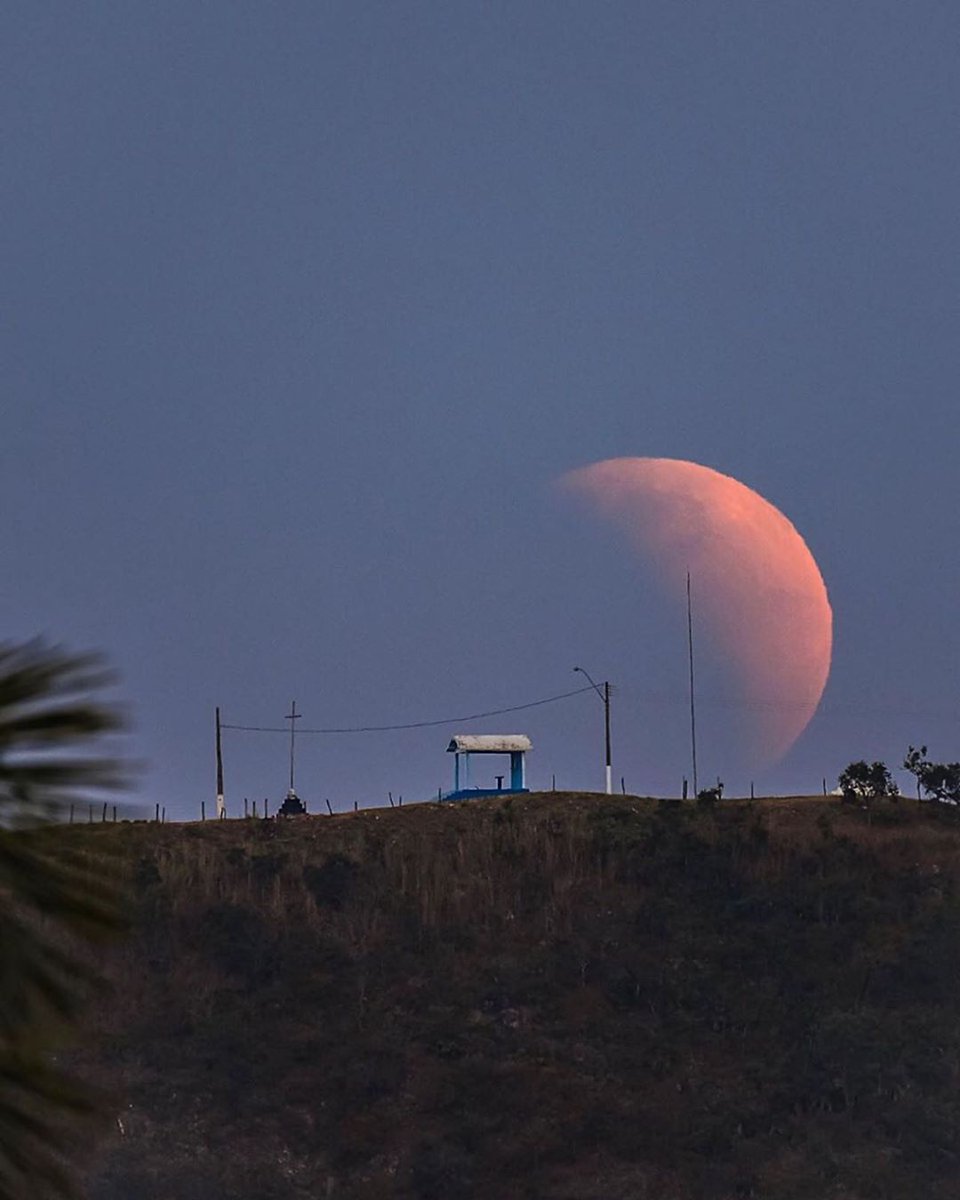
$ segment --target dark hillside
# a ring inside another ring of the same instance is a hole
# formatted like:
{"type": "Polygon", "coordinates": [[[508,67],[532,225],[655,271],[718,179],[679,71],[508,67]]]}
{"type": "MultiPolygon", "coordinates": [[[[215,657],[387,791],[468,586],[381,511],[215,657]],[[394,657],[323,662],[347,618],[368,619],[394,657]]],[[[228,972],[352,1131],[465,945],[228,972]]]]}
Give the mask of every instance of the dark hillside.
{"type": "Polygon", "coordinates": [[[109,964],[116,990],[101,1010],[84,1070],[116,1095],[119,1120],[110,1127],[90,1200],[281,1200],[334,1198],[617,1200],[769,1197],[778,1200],[954,1200],[960,1188],[960,827],[949,810],[900,802],[867,813],[823,799],[691,807],[633,799],[546,794],[452,806],[424,805],[338,817],[178,826],[134,825],[70,830],[65,836],[116,839],[135,877],[135,933],[109,964]]]}

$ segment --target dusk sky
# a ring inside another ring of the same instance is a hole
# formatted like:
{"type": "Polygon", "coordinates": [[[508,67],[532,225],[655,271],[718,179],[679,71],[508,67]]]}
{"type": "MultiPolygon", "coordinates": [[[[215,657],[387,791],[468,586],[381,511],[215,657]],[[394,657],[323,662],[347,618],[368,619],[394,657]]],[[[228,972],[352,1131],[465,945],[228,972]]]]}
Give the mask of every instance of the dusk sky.
{"type": "MultiPolygon", "coordinates": [[[[723,777],[729,790],[815,791],[854,758],[901,760],[909,742],[926,742],[934,759],[960,759],[958,708],[960,249],[960,10],[954,0],[782,2],[426,3],[58,2],[11,0],[0,19],[3,112],[2,289],[4,569],[0,626],[7,640],[42,634],[76,649],[101,648],[118,668],[135,727],[129,751],[147,764],[136,799],[185,819],[214,799],[213,706],[231,723],[280,726],[294,696],[309,728],[431,721],[532,701],[579,687],[576,664],[613,683],[614,776],[634,792],[675,795],[689,766],[685,611],[628,539],[564,497],[556,482],[568,471],[609,457],[652,456],[692,460],[743,481],[792,520],[819,564],[834,612],[833,666],[819,711],[784,760],[761,771],[739,752],[736,731],[752,718],[717,647],[697,639],[701,778],[723,777]]],[[[452,781],[446,743],[453,732],[529,732],[532,786],[602,787],[602,705],[592,693],[491,720],[386,734],[301,736],[297,785],[312,810],[430,796],[452,781]]],[[[287,766],[283,735],[225,733],[228,808],[284,795],[287,766]]]]}

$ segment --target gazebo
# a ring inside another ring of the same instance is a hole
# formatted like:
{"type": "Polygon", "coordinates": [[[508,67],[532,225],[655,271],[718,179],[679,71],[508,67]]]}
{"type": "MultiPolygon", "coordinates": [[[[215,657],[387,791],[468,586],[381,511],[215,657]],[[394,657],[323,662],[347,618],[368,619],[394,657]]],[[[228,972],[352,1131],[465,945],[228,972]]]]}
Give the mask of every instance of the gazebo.
{"type": "Polygon", "coordinates": [[[454,790],[445,795],[444,799],[454,800],[506,793],[518,793],[527,791],[525,784],[525,753],[533,748],[530,737],[521,734],[499,735],[475,735],[462,734],[453,736],[446,750],[454,755],[454,790]],[[498,776],[498,788],[473,788],[470,783],[470,757],[477,754],[510,755],[510,782],[508,787],[502,787],[503,776],[498,776]]]}

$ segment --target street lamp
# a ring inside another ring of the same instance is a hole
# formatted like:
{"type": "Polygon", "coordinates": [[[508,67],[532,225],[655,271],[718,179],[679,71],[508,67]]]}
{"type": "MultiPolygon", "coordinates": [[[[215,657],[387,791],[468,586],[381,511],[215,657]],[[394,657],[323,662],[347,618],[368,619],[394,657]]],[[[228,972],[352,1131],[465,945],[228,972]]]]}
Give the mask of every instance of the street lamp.
{"type": "Polygon", "coordinates": [[[592,678],[586,670],[578,666],[573,668],[574,672],[583,674],[591,686],[597,693],[604,705],[605,715],[605,771],[606,793],[612,795],[611,737],[610,726],[610,681],[605,681],[601,688],[592,678]]]}

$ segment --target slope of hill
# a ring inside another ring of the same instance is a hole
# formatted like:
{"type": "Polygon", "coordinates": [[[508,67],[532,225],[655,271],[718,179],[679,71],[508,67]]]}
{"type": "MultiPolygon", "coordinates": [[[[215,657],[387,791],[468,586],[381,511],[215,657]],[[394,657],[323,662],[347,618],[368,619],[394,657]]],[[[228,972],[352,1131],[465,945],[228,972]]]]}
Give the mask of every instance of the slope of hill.
{"type": "Polygon", "coordinates": [[[80,1067],[115,1096],[116,1109],[89,1192],[91,1200],[372,1200],[385,1197],[575,1200],[745,1198],[864,1200],[956,1197],[960,1176],[960,825],[949,811],[901,802],[865,812],[828,800],[758,802],[705,809],[624,797],[542,794],[452,806],[424,805],[338,817],[176,826],[136,824],[71,831],[70,836],[115,840],[134,875],[135,931],[108,963],[115,990],[100,1006],[80,1067]]]}

